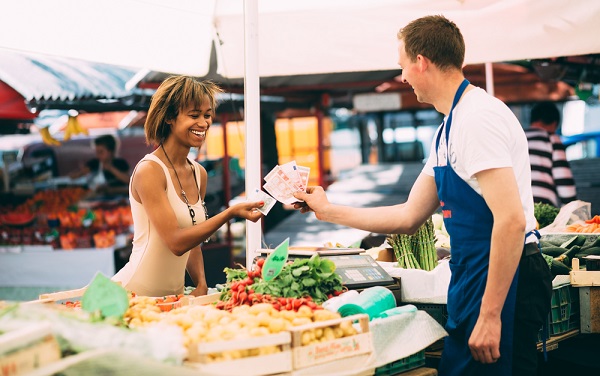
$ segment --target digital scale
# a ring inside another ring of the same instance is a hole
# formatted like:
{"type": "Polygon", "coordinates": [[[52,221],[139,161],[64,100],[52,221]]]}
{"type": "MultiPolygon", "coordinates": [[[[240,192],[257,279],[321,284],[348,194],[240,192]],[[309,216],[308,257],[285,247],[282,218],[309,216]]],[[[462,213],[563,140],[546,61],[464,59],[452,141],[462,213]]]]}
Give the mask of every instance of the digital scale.
{"type": "MultiPolygon", "coordinates": [[[[362,291],[363,289],[375,286],[382,286],[391,290],[398,301],[400,301],[400,281],[391,277],[371,256],[364,254],[364,249],[352,248],[329,248],[307,247],[289,247],[288,259],[292,261],[297,258],[309,258],[316,253],[321,257],[333,261],[336,266],[335,272],[342,278],[342,282],[348,289],[362,291]]],[[[269,249],[260,249],[259,253],[264,256],[268,256],[273,250],[269,249]]]]}

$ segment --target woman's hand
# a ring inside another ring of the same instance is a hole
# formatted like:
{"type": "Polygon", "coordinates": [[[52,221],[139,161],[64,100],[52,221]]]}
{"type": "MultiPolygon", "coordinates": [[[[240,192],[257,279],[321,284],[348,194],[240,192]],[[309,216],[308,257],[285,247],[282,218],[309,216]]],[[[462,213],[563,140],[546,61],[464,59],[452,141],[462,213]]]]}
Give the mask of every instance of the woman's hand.
{"type": "Polygon", "coordinates": [[[190,295],[195,296],[202,296],[207,295],[208,289],[209,288],[205,285],[203,286],[199,286],[193,290],[192,291],[190,294],[190,295]]]}
{"type": "Polygon", "coordinates": [[[246,202],[240,203],[235,205],[231,208],[234,216],[246,219],[255,222],[264,217],[264,216],[261,212],[256,209],[264,205],[264,201],[255,201],[253,202],[246,202]]]}

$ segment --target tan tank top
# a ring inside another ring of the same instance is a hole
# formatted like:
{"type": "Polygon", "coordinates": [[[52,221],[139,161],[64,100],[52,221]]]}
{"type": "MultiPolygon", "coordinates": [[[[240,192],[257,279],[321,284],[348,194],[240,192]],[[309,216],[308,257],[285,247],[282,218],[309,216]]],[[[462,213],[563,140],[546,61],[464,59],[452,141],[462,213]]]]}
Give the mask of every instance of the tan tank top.
{"type": "MultiPolygon", "coordinates": [[[[149,296],[160,296],[183,293],[184,289],[186,264],[189,257],[189,252],[179,257],[173,254],[167,247],[150,221],[143,205],[133,198],[130,182],[129,193],[130,203],[134,225],[134,234],[132,252],[128,263],[111,279],[121,282],[126,289],[138,295],[149,296]]],[[[177,218],[178,224],[182,229],[192,225],[188,207],[180,198],[165,164],[158,157],[148,153],[135,167],[132,177],[140,163],[156,162],[161,166],[165,174],[167,182],[166,194],[177,218]]],[[[195,210],[197,223],[205,221],[205,212],[200,200],[191,207],[195,210]]],[[[198,163],[193,163],[198,183],[198,192],[200,189],[200,171],[198,163]]]]}

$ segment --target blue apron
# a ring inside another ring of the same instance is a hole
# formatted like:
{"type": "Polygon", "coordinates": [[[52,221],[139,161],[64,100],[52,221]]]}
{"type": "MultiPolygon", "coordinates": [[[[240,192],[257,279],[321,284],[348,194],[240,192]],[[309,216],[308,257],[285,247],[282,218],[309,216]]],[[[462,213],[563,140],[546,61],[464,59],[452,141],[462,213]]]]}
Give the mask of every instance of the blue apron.
{"type": "Polygon", "coordinates": [[[436,140],[436,156],[439,146],[441,132],[445,131],[447,154],[447,165],[434,167],[436,185],[446,228],[450,235],[451,245],[451,259],[449,264],[452,273],[449,287],[447,303],[448,318],[446,329],[450,336],[445,339],[443,354],[439,367],[440,376],[452,375],[503,376],[512,375],[512,350],[514,317],[518,275],[518,269],[515,274],[501,314],[501,325],[500,357],[495,364],[482,364],[473,359],[467,343],[477,321],[488,274],[489,261],[493,216],[484,199],[452,169],[449,156],[449,137],[453,111],[469,82],[465,79],[458,89],[445,125],[441,128],[436,140]]]}

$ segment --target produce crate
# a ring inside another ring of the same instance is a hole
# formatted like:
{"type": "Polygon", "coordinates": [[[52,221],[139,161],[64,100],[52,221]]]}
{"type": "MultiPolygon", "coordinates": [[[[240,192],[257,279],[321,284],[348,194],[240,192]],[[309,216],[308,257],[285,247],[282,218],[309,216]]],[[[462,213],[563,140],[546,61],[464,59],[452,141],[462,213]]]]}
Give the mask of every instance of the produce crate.
{"type": "MultiPolygon", "coordinates": [[[[548,333],[549,337],[557,336],[571,330],[579,328],[579,306],[578,291],[573,287],[569,285],[564,285],[557,288],[554,288],[552,293],[551,308],[548,318],[548,333]]],[[[541,342],[543,337],[543,327],[538,334],[538,341],[541,342]]]]}
{"type": "Polygon", "coordinates": [[[291,337],[290,332],[281,332],[281,333],[239,340],[222,341],[205,343],[194,343],[189,346],[189,353],[188,360],[184,365],[195,368],[202,372],[211,373],[222,375],[238,375],[243,373],[245,375],[266,375],[289,372],[292,372],[292,353],[290,349],[291,341],[291,337]],[[209,358],[209,354],[213,354],[239,350],[251,350],[263,348],[269,346],[277,346],[280,351],[272,354],[251,356],[236,359],[219,361],[213,361],[209,358]]]}
{"type": "Polygon", "coordinates": [[[55,337],[53,336],[50,324],[42,323],[44,324],[35,324],[19,329],[7,332],[0,335],[0,375],[15,375],[28,373],[45,365],[58,361],[61,357],[61,353],[59,345],[55,337]]]}
{"type": "Polygon", "coordinates": [[[409,356],[387,364],[383,366],[379,367],[375,369],[375,376],[390,376],[399,374],[419,367],[425,365],[425,349],[414,354],[409,356]]]}
{"type": "Polygon", "coordinates": [[[88,286],[82,288],[71,290],[61,291],[52,293],[48,293],[39,295],[39,299],[29,302],[32,303],[63,303],[67,301],[80,301],[88,286]]]}
{"type": "Polygon", "coordinates": [[[576,329],[580,329],[580,304],[579,291],[577,287],[570,286],[569,291],[570,296],[571,300],[571,310],[568,322],[568,331],[576,329]]]}
{"type": "Polygon", "coordinates": [[[404,302],[402,303],[410,304],[414,305],[418,310],[422,310],[426,312],[434,319],[444,328],[446,324],[448,319],[447,304],[434,304],[412,303],[408,303],[404,302]]]}
{"type": "Polygon", "coordinates": [[[348,357],[353,357],[365,354],[371,354],[373,350],[372,335],[369,329],[369,316],[365,314],[359,314],[337,319],[316,322],[309,324],[299,326],[291,328],[292,340],[293,364],[294,369],[300,369],[348,357]],[[337,326],[345,322],[353,323],[357,320],[360,331],[358,334],[309,345],[302,346],[302,333],[308,330],[320,329],[337,326]]]}
{"type": "Polygon", "coordinates": [[[219,301],[219,298],[221,293],[212,293],[214,294],[210,294],[202,296],[197,297],[191,296],[189,296],[189,304],[192,305],[206,305],[215,303],[219,301]]]}

